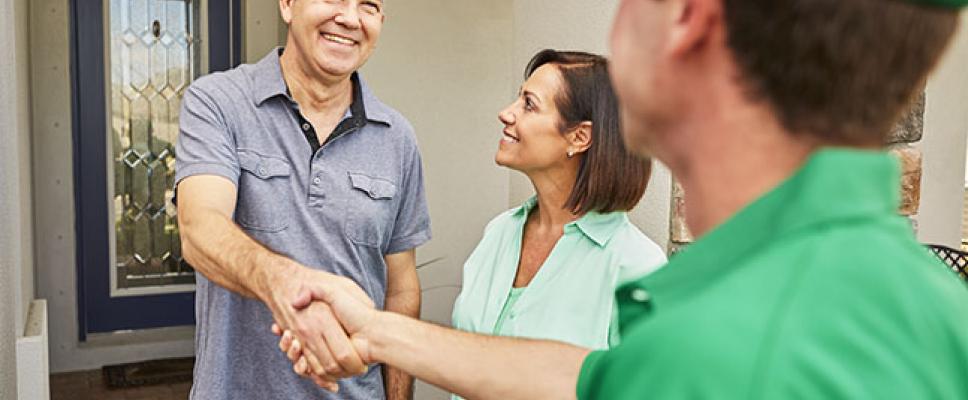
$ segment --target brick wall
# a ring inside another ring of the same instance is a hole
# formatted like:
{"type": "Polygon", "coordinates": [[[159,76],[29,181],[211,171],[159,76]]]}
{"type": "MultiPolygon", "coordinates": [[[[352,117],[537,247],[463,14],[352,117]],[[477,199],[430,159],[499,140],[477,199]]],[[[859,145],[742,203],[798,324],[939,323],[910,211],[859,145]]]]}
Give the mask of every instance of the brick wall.
{"type": "MultiPolygon", "coordinates": [[[[888,137],[887,148],[889,152],[900,159],[902,171],[902,176],[898,186],[901,193],[901,204],[898,210],[899,214],[910,218],[913,228],[917,230],[917,216],[920,204],[922,168],[922,152],[914,146],[923,136],[925,102],[925,96],[922,92],[910,111],[898,122],[888,137]]],[[[685,194],[678,182],[674,182],[671,197],[672,202],[670,216],[670,242],[667,249],[671,255],[684,246],[693,242],[694,238],[687,228],[685,221],[685,194]]],[[[968,192],[966,192],[966,204],[968,204],[968,192]]],[[[967,233],[962,237],[968,237],[967,233]]]]}

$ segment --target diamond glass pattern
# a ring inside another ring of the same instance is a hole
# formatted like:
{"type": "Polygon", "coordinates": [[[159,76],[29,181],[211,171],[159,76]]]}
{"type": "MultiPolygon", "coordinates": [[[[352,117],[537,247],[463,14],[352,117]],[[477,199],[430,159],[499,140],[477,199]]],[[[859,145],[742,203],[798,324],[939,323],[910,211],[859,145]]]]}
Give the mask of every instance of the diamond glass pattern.
{"type": "Polygon", "coordinates": [[[194,283],[194,274],[181,257],[175,210],[170,204],[174,177],[174,146],[178,131],[178,115],[181,99],[190,82],[200,75],[200,47],[197,40],[199,7],[196,0],[110,0],[110,72],[111,92],[110,139],[113,155],[115,249],[116,287],[121,289],[194,283]]]}

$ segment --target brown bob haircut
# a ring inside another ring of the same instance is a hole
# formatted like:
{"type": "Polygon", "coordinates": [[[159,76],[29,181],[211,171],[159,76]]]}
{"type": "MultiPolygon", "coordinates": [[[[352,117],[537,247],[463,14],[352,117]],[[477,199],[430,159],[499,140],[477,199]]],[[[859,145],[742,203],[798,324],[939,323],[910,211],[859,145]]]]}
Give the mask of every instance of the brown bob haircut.
{"type": "Polygon", "coordinates": [[[902,0],[723,0],[727,42],[741,70],[740,79],[751,98],[769,103],[785,128],[794,134],[810,136],[832,144],[877,146],[884,142],[892,124],[911,102],[948,43],[958,23],[955,9],[928,6],[902,0]]]}
{"type": "Polygon", "coordinates": [[[554,65],[560,74],[562,85],[554,99],[560,116],[559,130],[563,133],[586,121],[592,122],[592,143],[581,159],[576,182],[565,207],[578,215],[593,211],[601,213],[630,210],[636,206],[646,190],[651,174],[651,160],[638,157],[630,153],[624,145],[621,128],[618,102],[609,77],[607,59],[601,56],[582,52],[548,50],[536,54],[526,68],[525,79],[529,78],[540,66],[554,65]]]}

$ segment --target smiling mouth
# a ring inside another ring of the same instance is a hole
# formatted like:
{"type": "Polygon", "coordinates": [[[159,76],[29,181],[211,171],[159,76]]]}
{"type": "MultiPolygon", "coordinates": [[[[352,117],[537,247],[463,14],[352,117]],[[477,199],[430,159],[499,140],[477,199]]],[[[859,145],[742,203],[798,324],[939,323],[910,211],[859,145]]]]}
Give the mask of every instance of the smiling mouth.
{"type": "Polygon", "coordinates": [[[511,144],[520,142],[519,141],[519,139],[511,135],[505,131],[504,130],[503,135],[502,142],[511,144]]]}
{"type": "Polygon", "coordinates": [[[326,40],[330,42],[342,45],[349,46],[353,46],[357,44],[357,41],[353,40],[353,39],[342,36],[329,33],[321,33],[321,36],[326,40]]]}

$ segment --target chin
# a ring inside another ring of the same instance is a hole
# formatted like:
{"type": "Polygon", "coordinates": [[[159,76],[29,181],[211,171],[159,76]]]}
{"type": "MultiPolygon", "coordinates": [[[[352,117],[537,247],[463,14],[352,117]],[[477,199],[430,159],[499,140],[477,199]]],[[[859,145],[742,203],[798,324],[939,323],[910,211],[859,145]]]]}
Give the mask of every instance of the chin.
{"type": "Polygon", "coordinates": [[[513,160],[508,158],[509,157],[504,156],[499,152],[495,157],[495,163],[499,166],[507,168],[514,170],[518,170],[514,166],[513,160]]]}
{"type": "Polygon", "coordinates": [[[329,58],[325,55],[320,56],[322,57],[317,58],[316,63],[320,69],[330,74],[339,76],[344,75],[348,75],[354,72],[359,68],[355,61],[345,60],[334,60],[335,57],[329,58]]]}

